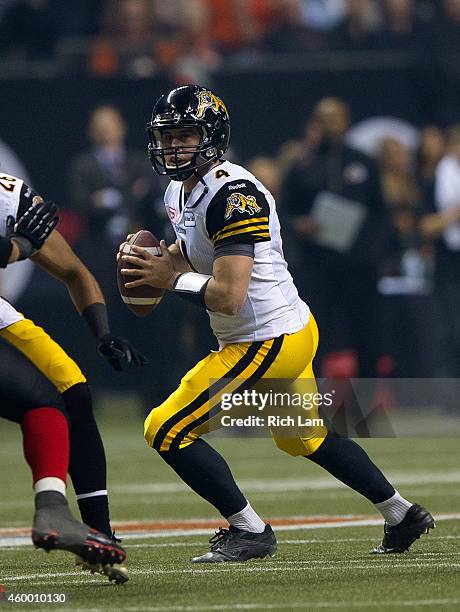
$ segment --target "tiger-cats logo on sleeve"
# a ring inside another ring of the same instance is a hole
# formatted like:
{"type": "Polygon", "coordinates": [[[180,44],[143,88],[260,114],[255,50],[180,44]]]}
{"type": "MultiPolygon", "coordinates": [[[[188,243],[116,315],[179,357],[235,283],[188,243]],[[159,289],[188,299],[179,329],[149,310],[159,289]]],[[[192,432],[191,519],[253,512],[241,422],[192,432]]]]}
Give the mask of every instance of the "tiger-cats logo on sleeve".
{"type": "Polygon", "coordinates": [[[261,212],[262,208],[258,205],[255,197],[251,195],[247,196],[241,193],[237,192],[230,195],[227,199],[227,204],[224,219],[229,221],[234,211],[238,211],[240,213],[247,213],[251,216],[257,213],[261,212]]]}
{"type": "Polygon", "coordinates": [[[223,101],[217,96],[213,92],[207,91],[201,91],[197,94],[198,100],[198,108],[196,114],[196,118],[202,118],[204,115],[206,110],[209,108],[217,115],[221,109],[225,115],[229,115],[228,114],[226,107],[223,101]]]}

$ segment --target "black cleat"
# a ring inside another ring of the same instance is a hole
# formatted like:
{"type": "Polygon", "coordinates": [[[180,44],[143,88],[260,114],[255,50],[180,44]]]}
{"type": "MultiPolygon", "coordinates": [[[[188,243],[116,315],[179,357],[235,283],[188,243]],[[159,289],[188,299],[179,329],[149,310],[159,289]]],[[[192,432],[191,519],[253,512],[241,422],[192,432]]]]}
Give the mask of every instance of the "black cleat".
{"type": "Polygon", "coordinates": [[[36,495],[36,505],[32,533],[32,540],[34,545],[47,551],[54,550],[64,550],[75,554],[82,558],[87,563],[105,566],[123,563],[127,554],[121,546],[105,535],[76,520],[71,513],[66,499],[63,495],[55,491],[46,491],[36,495]]]}
{"type": "Polygon", "coordinates": [[[267,524],[263,533],[254,533],[238,529],[230,525],[229,529],[220,529],[209,541],[211,545],[210,552],[198,557],[192,559],[192,563],[243,562],[253,558],[264,558],[268,556],[273,557],[277,548],[276,538],[271,526],[267,524]]]}
{"type": "Polygon", "coordinates": [[[124,565],[116,563],[112,564],[90,563],[78,555],[76,558],[76,566],[80,567],[83,571],[88,571],[92,574],[98,573],[108,577],[109,581],[113,581],[117,584],[124,584],[129,580],[129,576],[127,568],[124,565]]]}
{"type": "MultiPolygon", "coordinates": [[[[81,556],[76,556],[76,566],[80,567],[82,570],[90,571],[92,574],[97,573],[108,577],[109,581],[113,581],[117,584],[124,584],[129,580],[129,576],[127,568],[124,565],[116,563],[112,565],[92,564],[86,561],[81,556]]],[[[111,540],[116,543],[121,543],[120,539],[116,537],[115,532],[111,532],[111,540]]]]}
{"type": "Polygon", "coordinates": [[[415,540],[419,539],[421,535],[428,533],[429,530],[435,528],[435,521],[431,514],[424,508],[418,504],[414,504],[409,509],[405,517],[399,524],[392,526],[385,523],[384,528],[384,535],[382,543],[372,550],[372,554],[382,554],[403,553],[408,550],[415,540]]]}

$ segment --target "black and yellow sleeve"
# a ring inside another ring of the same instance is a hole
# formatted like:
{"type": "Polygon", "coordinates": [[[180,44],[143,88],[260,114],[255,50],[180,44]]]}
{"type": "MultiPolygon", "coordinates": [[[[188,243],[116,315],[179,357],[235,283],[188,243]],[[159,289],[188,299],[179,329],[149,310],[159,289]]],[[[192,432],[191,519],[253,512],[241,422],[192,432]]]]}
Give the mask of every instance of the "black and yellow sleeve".
{"type": "Polygon", "coordinates": [[[42,199],[36,191],[24,183],[21,188],[18,209],[17,213],[16,220],[19,220],[28,209],[35,203],[35,197],[42,201],[42,199]]]}
{"type": "Polygon", "coordinates": [[[206,217],[206,225],[208,234],[214,245],[216,252],[221,251],[225,246],[225,252],[229,253],[228,247],[232,245],[252,245],[256,243],[270,240],[269,223],[270,207],[264,195],[253,183],[245,180],[228,182],[217,193],[208,206],[206,217]]]}

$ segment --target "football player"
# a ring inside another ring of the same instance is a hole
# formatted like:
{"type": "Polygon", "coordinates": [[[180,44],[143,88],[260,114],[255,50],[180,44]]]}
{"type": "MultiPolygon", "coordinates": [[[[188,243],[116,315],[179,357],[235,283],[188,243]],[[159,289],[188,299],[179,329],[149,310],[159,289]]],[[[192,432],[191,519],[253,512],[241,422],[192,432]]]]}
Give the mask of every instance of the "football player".
{"type": "MultiPolygon", "coordinates": [[[[76,554],[91,567],[106,568],[104,572],[119,583],[127,580],[126,570],[118,565],[124,561],[126,555],[122,547],[109,536],[101,533],[76,520],[71,513],[66,498],[66,481],[69,463],[69,437],[68,418],[63,399],[55,387],[23,354],[4,339],[0,337],[0,417],[19,423],[22,431],[24,454],[32,473],[35,498],[35,510],[32,533],[32,540],[35,546],[47,550],[61,549],[76,554]]],[[[10,238],[0,237],[0,267],[5,267],[9,263],[29,257],[33,251],[40,248],[58,222],[57,207],[49,201],[33,207],[26,211],[14,227],[10,238]]]]}
{"type": "MultiPolygon", "coordinates": [[[[83,522],[107,535],[112,536],[109,515],[105,451],[93,412],[90,391],[84,375],[78,366],[54,340],[40,327],[17,311],[12,305],[0,298],[0,336],[12,344],[31,360],[54,385],[62,395],[70,422],[70,459],[69,470],[83,522]]],[[[40,250],[34,236],[30,235],[27,247],[23,247],[22,259],[28,257],[49,273],[65,284],[78,311],[86,321],[97,341],[97,351],[118,371],[126,364],[142,365],[147,360],[129,342],[111,334],[104,297],[95,278],[78,258],[58,231],[54,229],[40,250]]],[[[33,206],[43,206],[43,200],[36,192],[17,177],[2,175],[0,179],[0,235],[9,235],[22,220],[27,209],[34,210],[33,206]]]]}
{"type": "MultiPolygon", "coordinates": [[[[229,528],[220,530],[211,540],[211,551],[192,559],[198,563],[240,561],[275,554],[276,540],[271,527],[262,520],[239,489],[224,458],[200,437],[219,419],[221,392],[248,388],[261,379],[314,380],[312,365],[318,343],[318,332],[314,318],[308,307],[299,297],[283,255],[279,222],[273,197],[258,179],[244,168],[222,159],[228,147],[230,130],[227,110],[222,100],[208,89],[194,85],[180,87],[166,93],[156,103],[147,129],[150,140],[148,150],[154,171],[172,178],[165,194],[165,205],[177,237],[177,242],[168,248],[162,240],[162,257],[157,257],[133,246],[136,256],[122,255],[124,260],[141,268],[123,270],[126,288],[132,288],[146,284],[167,289],[207,310],[213,331],[219,342],[220,350],[210,354],[185,375],[176,391],[163,403],[152,410],[145,422],[145,439],[191,488],[214,506],[228,520],[229,528]]],[[[374,549],[374,553],[394,553],[406,551],[415,540],[434,526],[434,519],[426,509],[403,498],[370,459],[362,448],[352,440],[334,435],[323,426],[313,426],[294,438],[272,430],[276,446],[291,455],[306,457],[367,498],[383,515],[385,522],[383,542],[374,549]]],[[[319,415],[313,409],[308,415],[313,419],[319,415]]]]}

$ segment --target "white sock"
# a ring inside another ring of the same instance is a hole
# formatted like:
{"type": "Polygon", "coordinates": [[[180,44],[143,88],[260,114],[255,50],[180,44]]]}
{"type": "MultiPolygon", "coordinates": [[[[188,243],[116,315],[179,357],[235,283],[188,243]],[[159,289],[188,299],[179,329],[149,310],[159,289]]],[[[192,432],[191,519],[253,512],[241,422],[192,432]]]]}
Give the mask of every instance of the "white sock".
{"type": "Polygon", "coordinates": [[[381,513],[386,521],[390,526],[394,526],[400,523],[404,518],[408,510],[413,504],[404,498],[395,490],[395,494],[387,500],[374,504],[381,513]]]}
{"type": "Polygon", "coordinates": [[[255,533],[260,533],[264,532],[266,526],[264,522],[254,510],[248,502],[245,508],[239,512],[227,517],[228,522],[233,526],[239,529],[255,533]]]}
{"type": "Polygon", "coordinates": [[[66,497],[66,483],[60,479],[56,477],[46,477],[37,481],[34,485],[34,493],[37,494],[46,491],[57,491],[66,497]]]}

